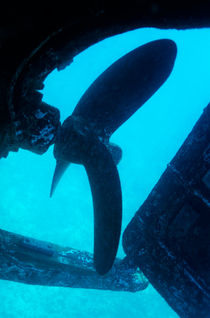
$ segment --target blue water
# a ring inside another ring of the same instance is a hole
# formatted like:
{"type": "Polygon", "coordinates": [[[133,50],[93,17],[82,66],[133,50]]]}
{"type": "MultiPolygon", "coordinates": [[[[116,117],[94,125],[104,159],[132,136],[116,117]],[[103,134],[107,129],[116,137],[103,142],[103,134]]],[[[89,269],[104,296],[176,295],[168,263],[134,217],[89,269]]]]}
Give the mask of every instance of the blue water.
{"type": "MultiPolygon", "coordinates": [[[[62,121],[71,114],[79,99],[94,79],[118,58],[136,47],[152,40],[163,38],[173,39],[177,43],[178,53],[174,68],[169,78],[144,106],[140,109],[124,124],[115,132],[111,140],[119,145],[123,150],[123,157],[118,167],[122,186],[123,198],[123,230],[139,207],[143,202],[191,130],[193,126],[210,100],[210,33],[210,29],[180,31],[172,30],[161,30],[149,28],[137,30],[109,38],[91,47],[77,56],[69,67],[60,72],[56,71],[52,72],[45,82],[44,101],[59,108],[62,121]]],[[[21,150],[17,153],[10,153],[7,159],[2,159],[0,165],[1,178],[0,183],[1,198],[0,203],[1,214],[0,227],[13,232],[92,252],[93,244],[93,221],[92,200],[88,181],[83,167],[72,164],[64,176],[53,198],[49,199],[49,193],[53,170],[55,165],[51,147],[47,153],[41,156],[21,150]]],[[[173,318],[178,317],[159,294],[150,285],[146,290],[133,294],[129,293],[50,287],[31,286],[5,281],[0,281],[0,317],[20,318],[59,317],[86,318],[92,317],[111,318],[119,316],[123,318],[173,318]]],[[[118,256],[123,257],[124,253],[120,244],[118,256]]]]}

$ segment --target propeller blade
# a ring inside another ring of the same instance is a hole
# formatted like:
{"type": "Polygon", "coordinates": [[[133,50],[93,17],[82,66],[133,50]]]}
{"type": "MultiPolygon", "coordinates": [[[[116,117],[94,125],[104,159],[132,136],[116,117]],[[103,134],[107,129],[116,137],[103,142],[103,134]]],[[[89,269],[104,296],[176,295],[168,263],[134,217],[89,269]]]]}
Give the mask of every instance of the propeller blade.
{"type": "Polygon", "coordinates": [[[172,70],[176,56],[177,50],[176,45],[172,40],[164,39],[150,42],[133,50],[115,62],[96,79],[81,98],[72,114],[73,115],[82,117],[87,123],[91,123],[93,127],[98,130],[98,135],[103,136],[109,136],[148,100],[166,80],[170,74],[172,70]]]}
{"type": "Polygon", "coordinates": [[[50,195],[51,198],[61,178],[66,170],[70,164],[70,162],[62,160],[56,160],[56,165],[55,169],[51,186],[50,195]]]}
{"type": "Polygon", "coordinates": [[[94,156],[89,157],[84,164],[89,180],[93,199],[94,213],[94,263],[97,272],[102,275],[106,274],[111,268],[117,253],[119,242],[121,229],[122,215],[122,197],[120,181],[117,169],[110,153],[102,143],[99,142],[94,145],[94,156]]]}

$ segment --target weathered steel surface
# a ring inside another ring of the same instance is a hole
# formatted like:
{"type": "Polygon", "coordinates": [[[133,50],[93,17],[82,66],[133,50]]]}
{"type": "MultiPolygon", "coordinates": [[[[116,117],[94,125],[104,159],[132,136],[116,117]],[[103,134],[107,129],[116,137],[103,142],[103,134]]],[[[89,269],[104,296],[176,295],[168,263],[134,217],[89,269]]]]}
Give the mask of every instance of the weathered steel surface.
{"type": "Polygon", "coordinates": [[[9,280],[29,284],[51,286],[55,286],[79,288],[99,289],[117,291],[127,291],[134,292],[145,289],[148,285],[148,281],[140,270],[130,264],[127,259],[121,260],[116,260],[115,264],[110,272],[103,276],[98,275],[95,270],[93,264],[93,255],[87,252],[82,252],[71,248],[59,246],[51,243],[33,239],[2,230],[0,230],[0,279],[9,280]]]}
{"type": "Polygon", "coordinates": [[[149,280],[177,313],[183,318],[209,318],[210,310],[210,196],[210,103],[206,108],[190,134],[174,158],[170,163],[158,182],[144,203],[140,208],[124,232],[123,245],[127,255],[134,263],[140,267],[149,280]]]}

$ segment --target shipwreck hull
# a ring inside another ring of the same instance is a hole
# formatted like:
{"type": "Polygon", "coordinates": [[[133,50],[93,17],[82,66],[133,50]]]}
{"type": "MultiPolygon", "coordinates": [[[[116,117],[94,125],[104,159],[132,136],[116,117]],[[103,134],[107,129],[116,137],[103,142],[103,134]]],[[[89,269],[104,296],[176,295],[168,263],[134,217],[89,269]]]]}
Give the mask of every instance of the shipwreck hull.
{"type": "Polygon", "coordinates": [[[210,220],[210,127],[210,103],[206,108],[190,134],[157,183],[146,200],[137,212],[126,229],[123,236],[123,246],[127,255],[143,272],[152,284],[167,301],[172,308],[183,318],[208,318],[210,314],[210,234],[209,230],[210,220]]]}

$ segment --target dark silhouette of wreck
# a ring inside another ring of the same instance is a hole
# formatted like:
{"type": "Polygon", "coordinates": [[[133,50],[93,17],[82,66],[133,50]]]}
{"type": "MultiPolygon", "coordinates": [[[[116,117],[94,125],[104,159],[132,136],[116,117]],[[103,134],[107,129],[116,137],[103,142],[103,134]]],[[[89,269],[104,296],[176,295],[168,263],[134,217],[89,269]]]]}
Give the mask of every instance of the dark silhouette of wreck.
{"type": "MultiPolygon", "coordinates": [[[[149,281],[182,318],[210,318],[210,209],[209,205],[210,193],[210,104],[209,104],[182,146],[128,226],[123,235],[123,246],[127,256],[123,261],[117,259],[111,271],[105,276],[98,275],[95,271],[91,254],[33,239],[0,230],[0,278],[31,284],[117,290],[136,291],[146,288],[149,281]]],[[[127,3],[106,1],[106,5],[93,2],[86,4],[77,1],[71,10],[67,10],[60,4],[57,9],[46,5],[40,9],[31,3],[29,11],[16,5],[3,8],[0,13],[1,22],[0,43],[0,157],[7,157],[9,151],[17,151],[21,148],[40,154],[44,153],[54,141],[59,124],[59,110],[42,102],[42,96],[39,92],[47,75],[55,68],[62,69],[71,62],[74,56],[87,47],[109,36],[142,27],[150,26],[162,28],[174,28],[178,29],[210,27],[210,1],[188,4],[176,2],[165,4],[161,1],[131,1],[127,3]],[[37,116],[38,111],[46,113],[44,117],[37,116]]]]}

